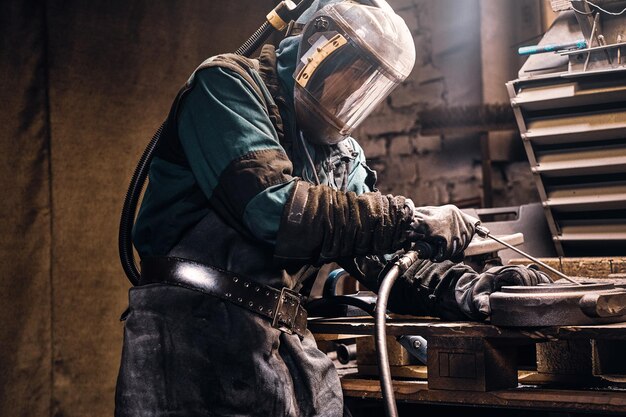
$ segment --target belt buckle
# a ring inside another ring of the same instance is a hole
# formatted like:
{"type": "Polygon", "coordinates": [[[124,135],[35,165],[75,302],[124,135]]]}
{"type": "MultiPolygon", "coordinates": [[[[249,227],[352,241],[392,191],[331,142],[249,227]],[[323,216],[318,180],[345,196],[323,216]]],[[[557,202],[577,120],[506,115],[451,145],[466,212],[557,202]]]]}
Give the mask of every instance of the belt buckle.
{"type": "Polygon", "coordinates": [[[301,301],[300,296],[298,293],[283,286],[274,313],[272,320],[272,327],[288,334],[294,334],[293,327],[301,301]]]}

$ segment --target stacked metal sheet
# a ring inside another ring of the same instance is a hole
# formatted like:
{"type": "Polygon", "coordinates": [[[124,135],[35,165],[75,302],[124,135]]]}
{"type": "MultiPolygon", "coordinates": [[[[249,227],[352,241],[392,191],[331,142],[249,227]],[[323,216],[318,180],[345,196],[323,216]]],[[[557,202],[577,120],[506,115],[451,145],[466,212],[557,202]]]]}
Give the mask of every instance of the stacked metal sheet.
{"type": "Polygon", "coordinates": [[[604,256],[626,254],[626,67],[621,66],[588,72],[563,72],[522,77],[507,84],[517,121],[558,254],[564,256],[604,256]]]}

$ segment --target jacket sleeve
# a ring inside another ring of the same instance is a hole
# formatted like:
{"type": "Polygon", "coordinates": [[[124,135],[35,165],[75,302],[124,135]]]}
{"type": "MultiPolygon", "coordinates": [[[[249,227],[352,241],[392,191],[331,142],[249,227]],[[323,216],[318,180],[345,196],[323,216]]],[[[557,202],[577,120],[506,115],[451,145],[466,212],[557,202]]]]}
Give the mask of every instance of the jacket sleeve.
{"type": "Polygon", "coordinates": [[[274,242],[283,210],[295,180],[292,176],[293,167],[279,141],[263,101],[249,84],[239,75],[227,69],[214,67],[201,70],[195,74],[192,88],[182,101],[178,117],[179,136],[187,159],[197,183],[213,207],[226,219],[236,223],[237,229],[244,229],[257,238],[270,243],[274,242]]]}
{"type": "Polygon", "coordinates": [[[325,186],[315,186],[301,182],[297,182],[286,205],[277,237],[275,252],[275,258],[280,262],[310,262],[316,264],[321,264],[347,257],[371,254],[384,254],[394,252],[405,244],[414,209],[412,201],[402,196],[384,195],[375,189],[376,173],[367,167],[362,149],[354,139],[348,137],[355,156],[348,177],[347,192],[335,190],[325,186]]]}
{"type": "Polygon", "coordinates": [[[376,253],[387,253],[401,247],[405,233],[411,221],[413,209],[412,202],[400,196],[384,196],[377,192],[364,192],[360,194],[335,190],[325,185],[314,186],[293,176],[293,166],[280,144],[262,100],[244,80],[229,70],[218,68],[210,68],[198,72],[192,89],[184,99],[179,114],[179,134],[183,148],[197,182],[215,210],[225,218],[237,223],[257,238],[275,245],[275,257],[279,262],[324,263],[342,256],[376,253]]]}

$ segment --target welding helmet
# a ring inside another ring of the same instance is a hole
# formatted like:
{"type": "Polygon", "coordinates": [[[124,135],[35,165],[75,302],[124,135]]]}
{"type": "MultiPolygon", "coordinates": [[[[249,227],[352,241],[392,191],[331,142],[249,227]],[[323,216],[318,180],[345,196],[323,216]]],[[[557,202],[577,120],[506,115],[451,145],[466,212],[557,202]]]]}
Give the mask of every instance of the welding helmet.
{"type": "Polygon", "coordinates": [[[350,2],[341,2],[328,5],[316,12],[304,27],[298,53],[298,62],[294,73],[295,83],[294,95],[296,116],[299,128],[306,139],[313,143],[330,145],[340,142],[348,136],[396,86],[406,79],[413,67],[415,60],[415,49],[412,36],[404,21],[389,7],[382,8],[350,2]]]}

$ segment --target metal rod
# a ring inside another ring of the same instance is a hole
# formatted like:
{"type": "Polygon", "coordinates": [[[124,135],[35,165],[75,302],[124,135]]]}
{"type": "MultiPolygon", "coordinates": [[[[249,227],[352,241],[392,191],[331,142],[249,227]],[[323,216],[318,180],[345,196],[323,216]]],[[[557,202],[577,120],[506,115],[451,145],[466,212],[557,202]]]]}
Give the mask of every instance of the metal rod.
{"type": "Polygon", "coordinates": [[[505,242],[491,235],[490,231],[484,227],[477,225],[476,228],[476,233],[483,238],[488,237],[497,242],[518,253],[528,259],[538,264],[548,270],[554,273],[570,282],[578,285],[582,285],[581,283],[569,277],[563,273],[553,268],[536,258],[505,242]]]}
{"type": "MultiPolygon", "coordinates": [[[[598,35],[598,42],[599,42],[601,46],[605,47],[607,46],[606,41],[604,35],[598,35]]],[[[608,62],[609,62],[610,65],[612,65],[612,60],[610,54],[607,49],[604,49],[605,54],[608,62]]]]}
{"type": "Polygon", "coordinates": [[[578,50],[570,50],[557,52],[562,56],[576,55],[581,53],[601,51],[609,49],[618,49],[621,47],[626,46],[626,42],[620,42],[622,41],[616,43],[596,46],[578,50]]]}
{"type": "Polygon", "coordinates": [[[595,15],[593,23],[589,40],[588,42],[587,55],[583,68],[583,72],[585,72],[586,71],[590,60],[592,44],[596,29],[599,17],[599,13],[595,15]]]}

